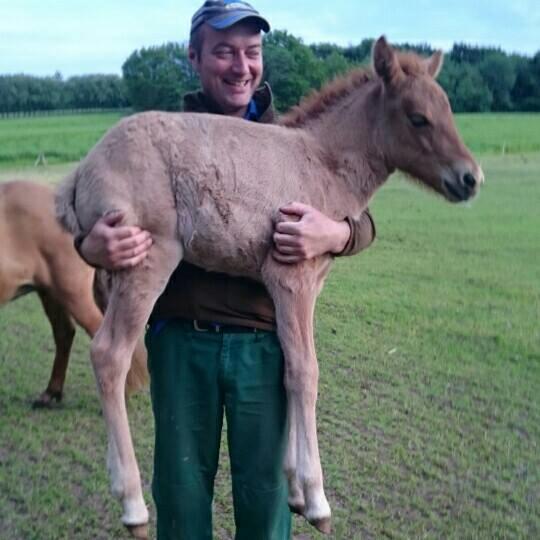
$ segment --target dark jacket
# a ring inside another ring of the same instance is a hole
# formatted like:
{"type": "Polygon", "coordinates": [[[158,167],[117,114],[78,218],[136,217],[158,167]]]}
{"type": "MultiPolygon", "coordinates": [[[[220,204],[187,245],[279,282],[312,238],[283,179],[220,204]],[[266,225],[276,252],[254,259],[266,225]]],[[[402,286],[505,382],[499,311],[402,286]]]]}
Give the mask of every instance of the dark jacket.
{"type": "MultiPolygon", "coordinates": [[[[273,302],[265,288],[262,284],[247,278],[229,276],[225,274],[209,272],[183,261],[172,275],[166,288],[154,307],[152,320],[177,317],[254,327],[264,329],[275,329],[275,315],[273,302]]],[[[375,237],[375,228],[369,212],[365,211],[358,219],[346,218],[351,228],[351,236],[341,255],[352,255],[368,247],[375,237]]],[[[259,113],[259,122],[268,123],[275,123],[275,114],[272,104],[272,96],[269,85],[265,84],[255,92],[254,97],[259,113]]],[[[201,92],[187,94],[184,98],[184,112],[203,112],[220,114],[218,107],[206,96],[201,92]]]]}

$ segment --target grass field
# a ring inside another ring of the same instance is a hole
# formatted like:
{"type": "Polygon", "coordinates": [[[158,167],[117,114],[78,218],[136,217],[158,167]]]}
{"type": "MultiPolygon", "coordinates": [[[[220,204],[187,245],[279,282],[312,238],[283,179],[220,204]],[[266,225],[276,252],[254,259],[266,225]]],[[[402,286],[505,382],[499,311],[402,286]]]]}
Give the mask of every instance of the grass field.
{"type": "MultiPolygon", "coordinates": [[[[318,420],[325,485],[334,513],[333,540],[392,538],[467,539],[540,538],[540,211],[540,116],[465,116],[457,118],[470,145],[479,151],[487,181],[478,199],[465,206],[452,206],[397,177],[381,190],[372,207],[378,229],[377,244],[359,257],[338,260],[318,303],[316,326],[321,375],[318,420]],[[507,139],[504,156],[501,143],[507,139]]],[[[32,411],[29,403],[45,386],[52,363],[53,347],[49,329],[36,298],[30,295],[2,308],[0,315],[0,537],[10,539],[98,539],[127,538],[119,523],[120,508],[109,493],[105,467],[106,433],[88,360],[88,339],[78,335],[67,380],[65,402],[59,410],[32,411]]],[[[130,400],[129,411],[147,500],[153,513],[149,489],[153,428],[147,392],[130,400]]],[[[232,539],[233,525],[225,441],[215,500],[215,532],[218,540],[232,539]]],[[[0,171],[0,182],[15,174],[53,182],[72,165],[53,167],[0,171]]],[[[293,529],[296,540],[320,538],[297,517],[293,529]]]]}
{"type": "MultiPolygon", "coordinates": [[[[48,164],[55,164],[76,161],[83,157],[112,124],[122,117],[122,113],[107,113],[103,114],[87,114],[75,115],[0,119],[0,169],[25,168],[34,164],[41,153],[45,154],[48,164]]],[[[473,152],[502,154],[509,153],[540,152],[540,114],[492,114],[486,115],[468,114],[458,115],[457,122],[464,139],[473,152]]]]}
{"type": "Polygon", "coordinates": [[[104,113],[102,114],[87,114],[0,119],[0,167],[26,166],[33,165],[40,154],[43,153],[48,163],[53,164],[77,161],[83,157],[112,124],[122,117],[120,113],[104,113]]]}

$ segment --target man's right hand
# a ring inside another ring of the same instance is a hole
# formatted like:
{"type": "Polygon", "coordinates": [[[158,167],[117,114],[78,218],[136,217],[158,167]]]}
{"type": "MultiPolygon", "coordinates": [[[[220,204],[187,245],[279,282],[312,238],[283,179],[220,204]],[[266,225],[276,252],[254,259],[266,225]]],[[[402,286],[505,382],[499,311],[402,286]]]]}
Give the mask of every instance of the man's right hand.
{"type": "Polygon", "coordinates": [[[110,270],[119,270],[133,267],[145,259],[152,244],[152,239],[149,232],[140,229],[140,227],[120,225],[124,217],[123,212],[113,212],[99,219],[80,245],[80,252],[84,259],[93,266],[110,270]]]}

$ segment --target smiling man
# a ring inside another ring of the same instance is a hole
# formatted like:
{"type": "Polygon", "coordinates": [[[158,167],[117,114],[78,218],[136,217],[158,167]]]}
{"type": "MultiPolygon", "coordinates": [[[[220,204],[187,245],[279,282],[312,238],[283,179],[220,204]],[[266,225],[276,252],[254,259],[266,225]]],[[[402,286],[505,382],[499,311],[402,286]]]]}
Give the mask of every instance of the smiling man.
{"type": "MultiPolygon", "coordinates": [[[[282,466],[286,442],[286,404],[283,357],[275,329],[275,314],[273,302],[263,285],[249,279],[208,272],[183,261],[173,274],[164,292],[155,305],[146,336],[156,433],[153,490],[157,511],[158,539],[208,540],[212,538],[212,506],[215,474],[217,470],[223,418],[225,412],[232,479],[236,540],[286,540],[290,539],[291,517],[287,503],[287,488],[282,466]]],[[[202,91],[184,96],[184,111],[228,115],[251,121],[269,123],[275,120],[270,89],[267,83],[260,87],[263,71],[262,32],[270,31],[269,23],[248,3],[229,1],[206,1],[192,18],[189,57],[200,78],[202,91]]],[[[369,213],[336,222],[310,206],[294,202],[280,209],[297,220],[278,224],[274,233],[274,258],[285,264],[292,264],[326,253],[345,255],[353,254],[370,245],[376,233],[369,213]]],[[[91,264],[113,270],[131,267],[143,260],[151,246],[151,240],[145,230],[121,225],[122,215],[117,214],[100,219],[87,237],[78,241],[81,254],[91,264]]],[[[246,153],[245,160],[254,158],[246,153]]]]}

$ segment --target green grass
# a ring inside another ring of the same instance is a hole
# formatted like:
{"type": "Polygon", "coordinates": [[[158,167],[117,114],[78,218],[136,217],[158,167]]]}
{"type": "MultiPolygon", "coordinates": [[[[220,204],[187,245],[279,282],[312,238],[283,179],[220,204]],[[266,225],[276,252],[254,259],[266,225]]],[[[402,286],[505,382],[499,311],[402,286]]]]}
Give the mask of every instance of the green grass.
{"type": "Polygon", "coordinates": [[[53,164],[80,160],[87,152],[112,125],[122,117],[122,113],[100,113],[96,114],[67,115],[0,119],[0,167],[23,165],[33,165],[40,153],[44,154],[47,162],[53,164]]]}
{"type": "Polygon", "coordinates": [[[474,153],[493,153],[498,154],[540,152],[540,114],[518,113],[491,113],[489,114],[460,114],[456,115],[457,126],[465,142],[474,153]]]}
{"type": "MultiPolygon", "coordinates": [[[[487,181],[478,199],[465,206],[450,205],[398,177],[382,189],[371,207],[379,230],[376,244],[360,256],[337,260],[318,303],[316,329],[321,372],[318,423],[326,490],[334,513],[333,540],[369,538],[530,539],[540,537],[540,283],[539,248],[540,153],[500,155],[480,155],[487,181]]],[[[45,386],[52,363],[53,347],[49,329],[36,297],[31,295],[0,309],[0,518],[2,539],[96,539],[127,538],[119,523],[120,507],[109,493],[105,467],[106,433],[88,360],[87,339],[78,335],[67,381],[65,404],[57,411],[31,411],[30,402],[45,386]]],[[[133,398],[128,407],[147,499],[154,519],[149,488],[153,425],[147,392],[133,398]]],[[[225,442],[216,491],[216,539],[232,539],[233,525],[225,442]]],[[[493,136],[480,128],[492,122],[489,115],[464,130],[478,147],[493,136]]],[[[297,517],[293,528],[296,540],[320,538],[297,517]]],[[[521,138],[518,119],[513,136],[521,138]]]]}
{"type": "MultiPolygon", "coordinates": [[[[19,167],[24,168],[34,164],[40,153],[44,153],[49,165],[80,160],[105,132],[110,127],[122,117],[123,113],[97,113],[91,114],[39,117],[29,117],[9,119],[0,119],[0,169],[19,167]]],[[[523,153],[540,151],[540,114],[467,114],[457,115],[457,123],[465,141],[474,153],[523,153]]]]}

